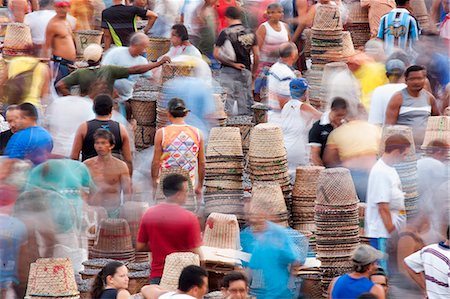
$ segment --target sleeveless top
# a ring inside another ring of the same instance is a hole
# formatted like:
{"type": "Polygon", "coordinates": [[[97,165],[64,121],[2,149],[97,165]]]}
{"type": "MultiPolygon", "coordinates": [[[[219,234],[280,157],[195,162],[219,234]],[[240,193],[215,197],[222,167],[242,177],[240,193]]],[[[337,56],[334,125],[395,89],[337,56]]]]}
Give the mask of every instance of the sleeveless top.
{"type": "Polygon", "coordinates": [[[334,299],[357,299],[361,294],[370,292],[370,291],[374,285],[372,281],[367,278],[362,278],[356,279],[349,276],[349,274],[345,274],[336,280],[332,291],[331,298],[334,299]]]}
{"type": "Polygon", "coordinates": [[[279,50],[279,45],[289,40],[288,34],[285,23],[280,22],[281,31],[277,31],[267,22],[265,22],[261,25],[265,27],[266,31],[264,42],[261,49],[261,62],[266,66],[270,66],[276,62],[278,58],[278,55],[271,56],[270,54],[279,50]]]}
{"type": "Polygon", "coordinates": [[[100,128],[105,129],[109,131],[114,135],[115,139],[115,145],[112,151],[114,155],[115,154],[120,156],[120,151],[122,147],[123,143],[122,142],[122,138],[120,132],[120,125],[118,122],[111,120],[99,120],[95,119],[87,122],[87,131],[86,136],[83,142],[82,151],[82,162],[90,158],[97,156],[94,146],[94,134],[96,130],[100,128]]]}
{"type": "Polygon", "coordinates": [[[195,178],[195,169],[200,148],[200,131],[195,127],[183,124],[184,125],[170,125],[162,129],[162,143],[161,168],[182,168],[189,171],[191,180],[194,185],[195,178]]]}
{"type": "Polygon", "coordinates": [[[116,299],[118,294],[118,293],[117,289],[112,288],[110,289],[105,289],[102,293],[99,299],[116,299]]]}

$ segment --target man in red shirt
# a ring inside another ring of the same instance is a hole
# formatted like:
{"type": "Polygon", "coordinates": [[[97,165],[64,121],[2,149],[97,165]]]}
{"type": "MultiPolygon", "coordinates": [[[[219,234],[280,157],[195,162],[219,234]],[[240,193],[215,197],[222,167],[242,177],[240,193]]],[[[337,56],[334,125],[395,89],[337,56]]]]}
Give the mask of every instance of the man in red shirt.
{"type": "Polygon", "coordinates": [[[178,174],[171,174],[166,177],[162,183],[162,189],[167,201],[157,205],[148,209],[142,218],[138,235],[136,247],[136,251],[148,251],[152,253],[152,259],[150,279],[150,284],[159,284],[163,272],[166,255],[176,252],[193,252],[200,255],[199,245],[201,245],[200,226],[196,215],[180,206],[186,202],[188,195],[188,178],[178,174]]]}

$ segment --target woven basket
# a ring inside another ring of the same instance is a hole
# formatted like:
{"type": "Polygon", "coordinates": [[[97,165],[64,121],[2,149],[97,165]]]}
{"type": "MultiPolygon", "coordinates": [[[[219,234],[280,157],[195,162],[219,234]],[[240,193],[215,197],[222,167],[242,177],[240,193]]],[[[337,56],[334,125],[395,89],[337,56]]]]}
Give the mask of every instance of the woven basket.
{"type": "Polygon", "coordinates": [[[168,52],[171,44],[170,39],[159,37],[149,37],[149,45],[147,49],[147,60],[150,61],[155,61],[160,57],[168,52]]]}
{"type": "Polygon", "coordinates": [[[322,171],[318,179],[317,186],[317,199],[316,204],[327,206],[342,206],[355,204],[359,201],[357,197],[354,185],[349,170],[345,168],[329,168],[322,171]]]}
{"type": "Polygon", "coordinates": [[[100,224],[99,229],[99,233],[97,238],[97,242],[93,249],[97,251],[102,251],[114,253],[125,252],[133,250],[129,225],[125,219],[104,219],[100,224]]]}
{"type": "Polygon", "coordinates": [[[317,181],[321,172],[325,168],[320,166],[300,166],[302,167],[297,167],[296,172],[296,177],[293,189],[292,195],[300,197],[316,197],[317,189],[317,181]]]}
{"type": "Polygon", "coordinates": [[[134,134],[135,147],[140,150],[148,148],[154,145],[154,140],[156,132],[156,128],[153,126],[137,125],[135,129],[134,134]]]}
{"type": "Polygon", "coordinates": [[[140,92],[134,92],[132,97],[129,101],[131,107],[133,118],[137,120],[138,125],[154,125],[156,121],[156,102],[160,96],[160,92],[148,91],[144,91],[140,92]]]}
{"type": "Polygon", "coordinates": [[[311,40],[312,32],[310,28],[306,28],[303,32],[305,38],[304,41],[304,47],[303,49],[305,57],[310,57],[311,55],[311,40]]]}
{"type": "Polygon", "coordinates": [[[248,150],[253,126],[254,126],[253,119],[251,116],[245,116],[239,115],[241,116],[231,116],[227,118],[226,122],[226,126],[229,127],[238,127],[240,130],[242,142],[242,147],[245,152],[248,150]]]}
{"type": "Polygon", "coordinates": [[[187,209],[191,211],[195,211],[197,208],[197,201],[194,193],[193,188],[192,182],[189,175],[189,171],[186,170],[181,168],[174,168],[164,169],[165,168],[161,169],[160,177],[160,181],[157,192],[156,193],[156,200],[160,202],[161,201],[165,200],[165,197],[162,190],[162,183],[164,179],[167,175],[177,173],[175,174],[180,174],[184,176],[188,179],[188,187],[189,189],[188,194],[188,198],[184,206],[187,209]]]}
{"type": "Polygon", "coordinates": [[[263,123],[265,124],[260,124],[254,127],[252,133],[250,140],[249,153],[251,163],[253,157],[261,158],[265,159],[276,158],[284,156],[287,154],[286,150],[284,146],[284,140],[282,130],[279,126],[273,124],[267,123],[263,123]]]}
{"type": "Polygon", "coordinates": [[[424,142],[423,140],[422,148],[426,149],[428,146],[428,144],[434,140],[441,140],[449,142],[450,138],[450,116],[432,116],[428,118],[427,127],[425,133],[424,142]]]}
{"type": "Polygon", "coordinates": [[[193,253],[189,252],[177,252],[166,256],[164,268],[163,273],[160,284],[160,287],[164,289],[173,291],[177,290],[179,277],[181,273],[184,268],[190,265],[195,265],[200,266],[199,256],[193,253]]]}
{"type": "Polygon", "coordinates": [[[30,265],[30,269],[27,288],[27,296],[50,297],[74,297],[79,295],[78,288],[75,279],[72,263],[69,258],[46,258],[44,259],[39,259],[30,265]]]}
{"type": "Polygon", "coordinates": [[[211,213],[207,219],[204,233],[203,238],[203,243],[205,246],[221,248],[226,248],[240,250],[239,231],[239,225],[237,219],[235,215],[222,214],[218,213],[211,213]]]}
{"type": "Polygon", "coordinates": [[[344,58],[347,57],[353,56],[355,53],[355,51],[351,35],[352,34],[348,31],[343,31],[342,38],[343,46],[342,51],[342,55],[344,58]]]}
{"type": "Polygon", "coordinates": [[[237,156],[242,157],[243,155],[240,132],[239,128],[225,127],[217,127],[211,129],[208,143],[206,151],[206,157],[221,156],[237,156]]]}
{"type": "Polygon", "coordinates": [[[341,17],[339,7],[336,5],[327,4],[325,5],[318,5],[316,11],[314,18],[312,29],[317,30],[341,30],[343,29],[341,17]]]}
{"type": "Polygon", "coordinates": [[[96,44],[100,45],[101,43],[103,33],[102,31],[94,30],[82,30],[74,32],[74,37],[76,48],[76,50],[78,55],[83,55],[85,48],[91,44],[96,44]]]}
{"type": "Polygon", "coordinates": [[[264,213],[270,215],[276,215],[288,212],[281,188],[278,184],[271,182],[264,183],[254,182],[252,189],[252,196],[249,209],[249,214],[259,214],[264,213]]]}
{"type": "Polygon", "coordinates": [[[137,234],[138,234],[140,222],[142,218],[149,206],[147,202],[126,201],[120,210],[120,215],[119,217],[124,219],[128,222],[130,229],[131,236],[133,247],[136,245],[137,234]]]}
{"type": "Polygon", "coordinates": [[[162,84],[163,84],[167,81],[177,77],[188,77],[193,76],[193,74],[194,66],[191,65],[187,63],[177,62],[173,62],[171,63],[167,63],[162,66],[162,74],[161,76],[162,80],[162,84]]]}
{"type": "Polygon", "coordinates": [[[380,157],[384,152],[385,146],[385,142],[388,137],[395,135],[401,135],[407,138],[411,145],[408,150],[408,153],[406,159],[405,157],[405,161],[415,161],[417,160],[415,152],[415,147],[414,143],[413,134],[411,127],[402,125],[395,125],[391,126],[383,126],[382,140],[380,144],[380,157]]]}
{"type": "Polygon", "coordinates": [[[30,28],[28,25],[21,23],[9,23],[7,26],[4,40],[3,45],[3,57],[5,58],[30,54],[33,48],[33,46],[30,28]]]}
{"type": "Polygon", "coordinates": [[[369,23],[368,8],[366,7],[362,8],[360,2],[353,2],[346,5],[349,11],[348,19],[353,23],[355,24],[362,23],[369,23]]]}

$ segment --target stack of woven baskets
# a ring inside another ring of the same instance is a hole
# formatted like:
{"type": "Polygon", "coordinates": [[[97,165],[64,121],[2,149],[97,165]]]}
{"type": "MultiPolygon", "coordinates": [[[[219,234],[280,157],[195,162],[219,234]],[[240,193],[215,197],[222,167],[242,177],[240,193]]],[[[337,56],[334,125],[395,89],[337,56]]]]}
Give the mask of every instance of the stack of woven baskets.
{"type": "Polygon", "coordinates": [[[252,130],[253,126],[254,128],[253,118],[250,116],[238,115],[240,116],[231,116],[227,118],[226,122],[226,126],[229,127],[238,127],[240,130],[242,142],[242,147],[244,155],[244,157],[247,153],[249,149],[250,143],[250,138],[252,130]]]}
{"type": "Polygon", "coordinates": [[[79,298],[80,293],[79,293],[72,264],[69,258],[42,258],[31,264],[29,273],[27,289],[25,298],[29,299],[33,298],[37,299],[52,298],[61,298],[74,299],[79,298]]]}
{"type": "Polygon", "coordinates": [[[215,93],[214,95],[213,93],[216,110],[216,117],[218,125],[222,127],[226,125],[227,115],[225,111],[223,99],[223,96],[224,95],[215,93]]]}
{"type": "Polygon", "coordinates": [[[264,214],[269,216],[271,221],[283,226],[287,227],[289,219],[289,214],[280,186],[275,182],[254,182],[252,189],[252,195],[249,210],[249,215],[257,215],[264,214]]]}
{"type": "Polygon", "coordinates": [[[250,177],[253,183],[258,182],[266,183],[271,182],[278,183],[281,188],[286,201],[286,205],[290,208],[291,192],[290,179],[288,171],[287,154],[284,144],[282,129],[276,125],[268,123],[264,123],[258,125],[253,128],[250,140],[249,156],[250,168],[250,177]]]}
{"type": "Polygon", "coordinates": [[[161,96],[161,87],[152,85],[147,79],[143,78],[136,82],[132,98],[129,101],[133,117],[138,122],[134,132],[135,134],[135,145],[138,150],[142,150],[151,146],[154,144],[154,137],[156,132],[157,110],[156,104],[161,96]]]}
{"type": "Polygon", "coordinates": [[[160,287],[166,290],[175,291],[178,289],[178,283],[179,277],[183,269],[189,265],[193,265],[200,266],[200,260],[198,255],[191,252],[176,252],[166,256],[163,272],[160,284],[159,283],[160,287]]]}
{"type": "Polygon", "coordinates": [[[368,12],[368,8],[363,8],[358,0],[357,2],[348,3],[347,7],[349,11],[349,17],[350,23],[346,24],[346,28],[351,34],[352,39],[355,47],[356,48],[364,47],[365,43],[370,39],[370,32],[368,12]]]}
{"type": "Polygon", "coordinates": [[[314,232],[316,231],[314,219],[315,212],[314,210],[317,191],[317,181],[321,172],[325,168],[320,166],[301,166],[296,169],[296,177],[292,193],[291,222],[293,228],[303,233],[314,232]]]}
{"type": "MultiPolygon", "coordinates": [[[[428,118],[427,128],[426,128],[424,140],[422,145],[422,149],[424,150],[426,154],[429,154],[429,151],[433,149],[428,146],[432,141],[437,140],[443,141],[449,143],[450,141],[450,116],[433,116],[428,118]]],[[[448,153],[447,154],[447,160],[450,160],[450,149],[447,149],[448,153]]]]}
{"type": "Polygon", "coordinates": [[[96,243],[89,252],[89,258],[105,258],[123,261],[126,262],[133,262],[135,259],[135,252],[133,247],[129,225],[125,219],[103,219],[100,224],[96,243]]]}
{"type": "Polygon", "coordinates": [[[31,55],[33,47],[32,38],[30,28],[28,25],[21,23],[9,23],[6,28],[5,38],[4,39],[2,53],[3,58],[10,58],[20,56],[24,56],[31,55]]]}
{"type": "Polygon", "coordinates": [[[410,141],[411,145],[405,158],[402,162],[394,165],[400,178],[402,185],[402,190],[405,195],[405,203],[406,213],[408,218],[415,216],[417,212],[419,198],[418,189],[417,158],[415,152],[415,148],[412,130],[409,126],[396,125],[394,126],[385,126],[383,129],[383,136],[381,144],[381,153],[383,153],[385,141],[390,136],[399,134],[404,136],[410,141]]]}
{"type": "Polygon", "coordinates": [[[161,37],[149,37],[149,45],[147,49],[147,60],[150,61],[157,61],[157,59],[168,52],[170,48],[171,44],[170,39],[165,38],[161,37]]]}
{"type": "Polygon", "coordinates": [[[244,222],[242,177],[244,168],[243,161],[243,155],[239,128],[227,127],[217,127],[211,129],[206,154],[206,171],[205,194],[204,198],[205,202],[205,215],[207,216],[213,212],[236,215],[240,222],[244,222]]]}
{"type": "Polygon", "coordinates": [[[316,239],[317,243],[316,247],[317,257],[321,262],[322,278],[322,285],[325,294],[332,279],[345,273],[351,272],[352,268],[351,255],[354,250],[359,246],[358,203],[359,202],[349,170],[344,168],[323,169],[317,181],[317,197],[315,209],[316,233],[316,239]]]}

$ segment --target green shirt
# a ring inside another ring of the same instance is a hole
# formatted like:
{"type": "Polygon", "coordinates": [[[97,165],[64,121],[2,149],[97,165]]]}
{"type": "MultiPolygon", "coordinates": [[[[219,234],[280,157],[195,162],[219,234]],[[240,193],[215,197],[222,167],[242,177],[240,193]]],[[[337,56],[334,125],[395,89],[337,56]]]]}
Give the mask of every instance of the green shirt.
{"type": "Polygon", "coordinates": [[[87,95],[91,87],[95,83],[99,83],[99,81],[106,83],[109,93],[112,94],[113,92],[113,87],[115,80],[127,78],[129,74],[128,68],[110,65],[103,66],[97,66],[79,69],[73,72],[62,80],[69,90],[71,86],[80,85],[80,95],[87,95]]]}

